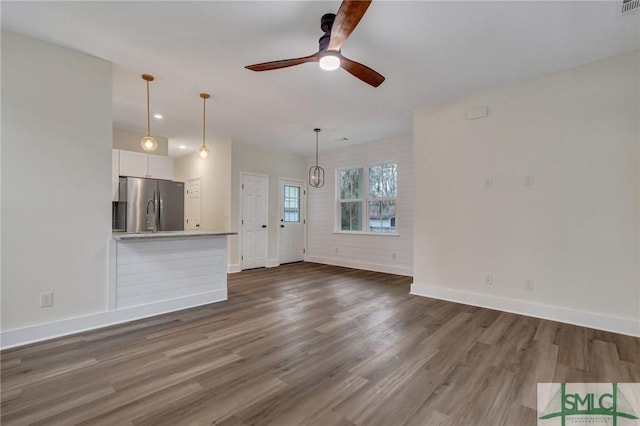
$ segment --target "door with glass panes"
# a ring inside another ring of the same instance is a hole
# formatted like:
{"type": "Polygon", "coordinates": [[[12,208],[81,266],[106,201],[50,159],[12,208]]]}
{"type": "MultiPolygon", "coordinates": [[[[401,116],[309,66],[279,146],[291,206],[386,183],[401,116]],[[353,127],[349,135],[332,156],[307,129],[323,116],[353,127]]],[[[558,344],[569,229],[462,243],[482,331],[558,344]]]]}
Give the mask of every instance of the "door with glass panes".
{"type": "Polygon", "coordinates": [[[305,247],[305,226],[306,222],[305,211],[305,201],[306,191],[305,182],[301,181],[286,179],[280,179],[279,226],[279,263],[281,264],[301,261],[304,259],[305,247]]]}

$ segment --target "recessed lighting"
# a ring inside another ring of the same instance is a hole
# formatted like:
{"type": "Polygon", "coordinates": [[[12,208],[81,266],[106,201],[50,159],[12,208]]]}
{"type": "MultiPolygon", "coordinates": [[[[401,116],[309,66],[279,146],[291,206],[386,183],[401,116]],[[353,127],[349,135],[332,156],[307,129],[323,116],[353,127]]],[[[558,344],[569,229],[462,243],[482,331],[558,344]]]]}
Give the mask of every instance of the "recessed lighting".
{"type": "Polygon", "coordinates": [[[155,113],[154,118],[158,119],[162,119],[164,117],[160,114],[156,114],[155,113]]]}
{"type": "Polygon", "coordinates": [[[179,145],[178,148],[181,149],[186,149],[186,146],[184,145],[179,145]]]}

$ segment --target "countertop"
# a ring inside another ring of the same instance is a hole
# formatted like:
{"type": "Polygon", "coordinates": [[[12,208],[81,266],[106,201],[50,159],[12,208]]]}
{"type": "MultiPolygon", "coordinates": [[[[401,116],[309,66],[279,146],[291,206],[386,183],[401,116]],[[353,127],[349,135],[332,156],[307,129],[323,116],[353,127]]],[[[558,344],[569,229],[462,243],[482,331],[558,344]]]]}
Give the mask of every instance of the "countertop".
{"type": "Polygon", "coordinates": [[[121,232],[113,232],[112,237],[113,239],[122,241],[127,240],[143,240],[158,239],[181,238],[193,238],[217,236],[237,235],[237,232],[198,231],[162,231],[158,232],[131,233],[121,232]]]}

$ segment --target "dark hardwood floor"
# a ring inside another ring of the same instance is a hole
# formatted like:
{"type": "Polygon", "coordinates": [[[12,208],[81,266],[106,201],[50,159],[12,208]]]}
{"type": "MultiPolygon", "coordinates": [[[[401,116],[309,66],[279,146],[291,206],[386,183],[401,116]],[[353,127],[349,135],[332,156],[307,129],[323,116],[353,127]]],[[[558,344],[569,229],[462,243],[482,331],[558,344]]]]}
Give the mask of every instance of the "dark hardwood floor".
{"type": "Polygon", "coordinates": [[[307,263],[230,274],[228,301],[4,351],[1,355],[1,424],[6,425],[47,424],[72,425],[171,425],[212,424],[230,426],[253,425],[341,425],[429,426],[434,425],[536,425],[536,386],[538,382],[640,382],[640,339],[538,319],[408,295],[411,278],[307,263]]]}

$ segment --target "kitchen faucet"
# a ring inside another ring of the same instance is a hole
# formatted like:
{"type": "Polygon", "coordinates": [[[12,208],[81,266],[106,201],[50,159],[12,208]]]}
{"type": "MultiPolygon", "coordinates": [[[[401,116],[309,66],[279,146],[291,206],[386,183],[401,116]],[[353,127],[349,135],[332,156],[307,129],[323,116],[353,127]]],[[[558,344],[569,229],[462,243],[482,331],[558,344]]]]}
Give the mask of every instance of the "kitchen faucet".
{"type": "Polygon", "coordinates": [[[155,203],[154,199],[149,199],[146,206],[146,228],[149,232],[149,230],[152,232],[157,232],[156,223],[156,210],[155,203]],[[149,214],[149,207],[150,203],[153,209],[153,213],[149,214]]]}

